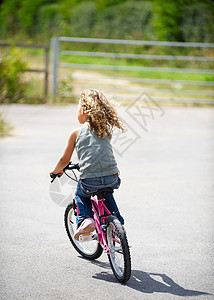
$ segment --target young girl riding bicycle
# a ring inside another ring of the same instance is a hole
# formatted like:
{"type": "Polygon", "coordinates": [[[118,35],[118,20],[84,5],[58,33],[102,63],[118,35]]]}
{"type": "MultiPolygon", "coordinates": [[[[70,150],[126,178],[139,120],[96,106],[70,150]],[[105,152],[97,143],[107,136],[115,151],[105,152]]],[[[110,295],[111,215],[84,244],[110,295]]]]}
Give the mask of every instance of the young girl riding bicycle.
{"type": "MultiPolygon", "coordinates": [[[[58,162],[55,168],[51,173],[55,174],[59,173],[63,174],[63,168],[69,163],[75,147],[80,164],[80,179],[78,183],[75,198],[78,207],[79,213],[77,217],[77,228],[74,237],[77,241],[80,235],[91,232],[95,230],[95,223],[93,217],[92,205],[90,200],[91,194],[99,189],[109,187],[113,189],[119,188],[120,184],[119,172],[112,148],[111,143],[111,139],[114,126],[124,131],[124,127],[122,122],[119,118],[113,105],[99,90],[86,90],[81,93],[78,107],[77,116],[79,123],[82,124],[81,129],[74,130],[70,135],[64,153],[58,162]]],[[[106,206],[111,213],[115,214],[122,224],[124,224],[124,220],[119,211],[112,193],[107,193],[104,197],[106,206]]]]}

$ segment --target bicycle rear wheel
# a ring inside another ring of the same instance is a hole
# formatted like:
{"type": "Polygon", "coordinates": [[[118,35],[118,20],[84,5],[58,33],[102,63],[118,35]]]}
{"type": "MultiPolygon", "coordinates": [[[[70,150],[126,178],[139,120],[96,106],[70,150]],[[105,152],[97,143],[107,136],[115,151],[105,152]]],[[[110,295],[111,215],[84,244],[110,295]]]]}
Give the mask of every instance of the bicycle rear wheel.
{"type": "Polygon", "coordinates": [[[96,259],[102,255],[103,250],[101,246],[97,240],[93,240],[85,242],[80,242],[74,239],[74,233],[76,229],[76,224],[75,209],[73,203],[72,203],[67,206],[64,217],[64,221],[67,234],[73,246],[79,254],[88,259],[92,260],[96,259]]]}
{"type": "Polygon", "coordinates": [[[107,227],[107,243],[109,248],[109,252],[108,256],[110,263],[112,269],[115,276],[119,282],[124,283],[128,281],[131,275],[131,258],[127,238],[123,228],[120,222],[116,217],[112,216],[111,216],[107,219],[106,223],[107,227]]]}

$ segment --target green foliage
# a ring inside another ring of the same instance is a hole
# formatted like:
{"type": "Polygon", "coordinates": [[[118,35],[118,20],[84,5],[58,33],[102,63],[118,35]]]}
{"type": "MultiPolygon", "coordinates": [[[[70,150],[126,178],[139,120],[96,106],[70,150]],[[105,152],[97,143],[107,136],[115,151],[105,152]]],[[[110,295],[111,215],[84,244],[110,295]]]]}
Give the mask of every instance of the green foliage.
{"type": "Polygon", "coordinates": [[[151,2],[144,1],[140,2],[136,1],[131,2],[129,1],[124,3],[114,6],[114,8],[110,7],[106,9],[98,15],[98,19],[96,27],[96,31],[100,37],[100,35],[104,37],[110,38],[145,39],[153,39],[153,31],[152,26],[150,22],[151,16],[151,10],[152,6],[151,2]]]}
{"type": "Polygon", "coordinates": [[[5,121],[5,119],[3,113],[0,113],[0,137],[2,137],[8,135],[10,131],[11,131],[13,127],[5,121]]]}
{"type": "Polygon", "coordinates": [[[1,4],[0,11],[0,28],[1,36],[4,37],[10,32],[16,33],[18,28],[18,22],[19,22],[17,14],[14,14],[14,11],[17,11],[20,7],[20,0],[7,0],[9,1],[5,1],[1,4]]]}
{"type": "Polygon", "coordinates": [[[94,27],[96,22],[97,10],[95,3],[91,1],[92,2],[85,2],[81,3],[77,6],[72,9],[72,14],[70,22],[70,34],[76,36],[78,32],[78,36],[81,36],[86,37],[90,35],[93,30],[94,27]]]}
{"type": "Polygon", "coordinates": [[[20,25],[27,29],[30,33],[31,31],[32,26],[36,24],[36,19],[37,13],[40,7],[42,6],[54,2],[51,0],[38,0],[34,1],[22,0],[21,2],[21,6],[18,12],[19,19],[20,21],[20,25]]]}
{"type": "Polygon", "coordinates": [[[107,8],[107,7],[111,7],[125,2],[129,0],[97,0],[95,1],[99,10],[101,11],[107,8]]]}
{"type": "Polygon", "coordinates": [[[11,103],[18,102],[19,99],[23,97],[25,89],[26,86],[22,77],[26,69],[26,65],[23,61],[22,56],[19,51],[15,48],[12,48],[7,55],[4,56],[0,62],[0,103],[11,103]]]}
{"type": "Polygon", "coordinates": [[[161,4],[158,0],[154,0],[153,13],[153,21],[157,35],[159,36],[159,40],[177,40],[181,41],[181,37],[178,24],[181,20],[182,16],[181,11],[179,8],[179,1],[171,1],[165,0],[161,1],[161,4]]]}
{"type": "Polygon", "coordinates": [[[149,0],[147,1],[141,0],[136,1],[126,0],[38,0],[7,0],[2,3],[0,9],[0,38],[10,38],[18,35],[39,40],[45,42],[54,35],[64,35],[86,37],[119,38],[132,39],[182,41],[209,42],[214,42],[214,37],[213,33],[214,27],[214,4],[213,0],[178,0],[174,1],[166,0],[149,0]]]}
{"type": "Polygon", "coordinates": [[[180,29],[181,29],[182,36],[185,41],[189,41],[192,42],[197,41],[210,42],[214,42],[214,23],[213,16],[212,12],[206,4],[202,3],[195,3],[185,7],[183,10],[182,20],[180,29]]]}
{"type": "Polygon", "coordinates": [[[38,12],[38,17],[37,28],[36,32],[44,35],[44,33],[48,33],[48,35],[58,35],[56,34],[60,32],[60,25],[62,17],[61,16],[60,12],[60,8],[59,4],[49,4],[41,7],[38,12]]]}
{"type": "Polygon", "coordinates": [[[164,0],[161,1],[157,0],[153,0],[154,3],[153,8],[153,22],[155,29],[155,33],[158,39],[159,40],[178,41],[182,41],[209,42],[213,42],[213,36],[212,32],[214,21],[214,4],[212,0],[201,1],[199,0],[178,0],[174,1],[164,0]]]}
{"type": "Polygon", "coordinates": [[[70,97],[66,96],[69,94],[70,96],[72,92],[72,75],[70,74],[66,80],[60,80],[60,82],[58,84],[58,95],[57,99],[58,103],[69,103],[70,101],[70,97]]]}

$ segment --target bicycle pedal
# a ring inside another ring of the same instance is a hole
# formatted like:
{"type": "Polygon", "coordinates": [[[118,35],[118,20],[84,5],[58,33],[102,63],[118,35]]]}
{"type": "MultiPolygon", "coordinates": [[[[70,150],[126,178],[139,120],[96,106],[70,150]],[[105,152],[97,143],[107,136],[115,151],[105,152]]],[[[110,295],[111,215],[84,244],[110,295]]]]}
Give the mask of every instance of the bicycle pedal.
{"type": "Polygon", "coordinates": [[[98,239],[98,238],[97,234],[95,234],[92,232],[90,233],[81,234],[79,237],[79,242],[87,242],[98,239]]]}
{"type": "Polygon", "coordinates": [[[79,237],[79,242],[85,242],[93,240],[92,239],[92,233],[84,233],[86,234],[81,234],[79,237]]]}

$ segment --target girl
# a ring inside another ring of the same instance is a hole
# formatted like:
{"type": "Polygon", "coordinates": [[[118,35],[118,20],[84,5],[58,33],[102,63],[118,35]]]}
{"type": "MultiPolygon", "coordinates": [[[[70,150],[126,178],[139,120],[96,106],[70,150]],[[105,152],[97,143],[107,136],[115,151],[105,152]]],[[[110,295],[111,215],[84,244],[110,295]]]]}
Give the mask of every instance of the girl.
{"type": "MultiPolygon", "coordinates": [[[[59,173],[63,174],[63,169],[70,161],[74,148],[76,149],[78,158],[80,162],[80,179],[77,186],[75,197],[79,211],[77,218],[77,229],[74,237],[77,241],[80,235],[86,233],[91,232],[95,230],[95,223],[93,219],[93,213],[90,198],[92,193],[101,188],[110,187],[114,189],[119,188],[121,180],[118,175],[119,172],[110,141],[112,136],[113,128],[116,127],[124,132],[124,126],[119,118],[113,105],[100,91],[94,90],[85,90],[80,95],[80,99],[77,113],[77,117],[80,124],[83,124],[80,129],[75,130],[71,133],[63,155],[58,162],[55,168],[51,173],[55,174],[59,173]]],[[[107,193],[105,196],[105,204],[109,211],[117,216],[121,223],[124,224],[124,220],[119,211],[112,193],[107,193]]]]}

